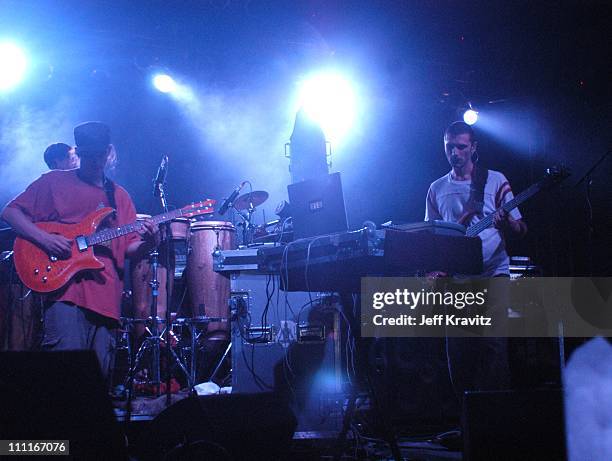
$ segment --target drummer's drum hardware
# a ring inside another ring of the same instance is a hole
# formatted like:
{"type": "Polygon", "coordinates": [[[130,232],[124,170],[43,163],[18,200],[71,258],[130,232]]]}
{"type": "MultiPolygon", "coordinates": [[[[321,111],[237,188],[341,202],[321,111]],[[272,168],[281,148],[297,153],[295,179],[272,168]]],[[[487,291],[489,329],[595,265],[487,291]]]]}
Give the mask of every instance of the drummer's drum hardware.
{"type": "Polygon", "coordinates": [[[340,173],[335,173],[292,184],[287,187],[292,214],[294,235],[295,239],[348,231],[348,225],[342,188],[340,173]]]}
{"type": "MultiPolygon", "coordinates": [[[[17,237],[14,246],[16,270],[24,284],[34,291],[48,293],[62,288],[78,273],[85,270],[100,270],[104,268],[104,264],[95,257],[93,250],[94,246],[142,229],[143,223],[136,221],[126,225],[114,228],[106,228],[96,231],[101,222],[115,210],[105,207],[92,213],[79,223],[73,224],[67,224],[52,222],[40,222],[35,224],[44,231],[62,235],[72,241],[72,253],[68,259],[62,259],[49,255],[35,244],[21,237],[17,237]]],[[[181,217],[189,218],[200,215],[213,213],[214,200],[206,200],[185,207],[155,216],[151,220],[157,225],[181,217]]]]}
{"type": "Polygon", "coordinates": [[[0,257],[0,351],[25,351],[35,349],[39,344],[42,331],[42,320],[43,300],[42,296],[32,292],[21,283],[14,270],[12,251],[4,251],[0,257]]]}
{"type": "Polygon", "coordinates": [[[242,195],[235,200],[233,204],[233,208],[238,211],[254,209],[255,207],[259,206],[265,202],[269,196],[268,192],[264,191],[251,191],[242,195]]]}
{"type": "MultiPolygon", "coordinates": [[[[0,228],[0,250],[4,256],[4,251],[11,251],[13,247],[14,241],[16,237],[16,234],[11,227],[7,228],[0,228]]],[[[0,261],[4,259],[0,256],[0,261]]]]}
{"type": "Polygon", "coordinates": [[[248,394],[255,393],[276,392],[290,400],[298,421],[298,431],[339,431],[341,425],[346,377],[344,357],[346,339],[338,311],[340,306],[337,297],[302,292],[278,293],[278,280],[266,275],[254,275],[247,272],[238,272],[231,275],[232,290],[230,302],[232,307],[232,383],[233,393],[248,394]]]}
{"type": "Polygon", "coordinates": [[[243,182],[235,188],[230,195],[230,196],[225,199],[219,209],[218,214],[221,216],[225,214],[233,205],[234,201],[238,196],[241,190],[246,183],[243,182]]]}
{"type": "Polygon", "coordinates": [[[224,215],[230,208],[234,210],[236,214],[243,221],[236,225],[243,227],[242,236],[242,245],[251,244],[255,235],[257,226],[253,225],[253,215],[256,211],[256,207],[264,203],[267,199],[269,195],[266,191],[253,191],[252,188],[249,192],[239,196],[239,194],[246,184],[251,184],[247,181],[244,181],[236,187],[229,197],[224,200],[218,212],[219,217],[224,215]]]}
{"type": "Polygon", "coordinates": [[[290,205],[287,201],[283,200],[279,202],[275,209],[275,214],[278,215],[281,220],[284,220],[290,217],[292,213],[291,212],[291,207],[290,205]]]}

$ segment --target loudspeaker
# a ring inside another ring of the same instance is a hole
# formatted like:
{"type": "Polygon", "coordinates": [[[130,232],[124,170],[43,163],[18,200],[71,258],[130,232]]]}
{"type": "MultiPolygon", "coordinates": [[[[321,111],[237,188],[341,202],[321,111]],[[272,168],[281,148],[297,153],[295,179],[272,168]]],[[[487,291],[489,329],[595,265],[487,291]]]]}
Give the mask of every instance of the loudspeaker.
{"type": "Polygon", "coordinates": [[[530,460],[537,461],[566,459],[566,449],[565,445],[562,390],[548,390],[514,391],[465,392],[462,418],[464,445],[464,461],[515,460],[530,460]]]}
{"type": "Polygon", "coordinates": [[[59,352],[0,352],[0,439],[39,440],[69,440],[69,448],[72,459],[111,459],[115,460],[128,459],[124,438],[116,421],[96,355],[91,351],[63,351],[59,352]]]}
{"type": "Polygon", "coordinates": [[[460,404],[453,390],[449,376],[444,338],[369,338],[363,342],[368,351],[368,364],[374,390],[381,398],[380,403],[395,425],[402,427],[418,427],[424,430],[437,431],[458,424],[460,417],[460,404]]]}
{"type": "Polygon", "coordinates": [[[159,414],[152,423],[150,429],[150,452],[147,459],[157,459],[162,453],[166,454],[165,460],[205,459],[210,461],[233,460],[263,460],[270,461],[287,458],[296,426],[296,420],[286,401],[273,394],[266,393],[249,395],[217,395],[196,397],[192,396],[176,403],[159,414]]]}

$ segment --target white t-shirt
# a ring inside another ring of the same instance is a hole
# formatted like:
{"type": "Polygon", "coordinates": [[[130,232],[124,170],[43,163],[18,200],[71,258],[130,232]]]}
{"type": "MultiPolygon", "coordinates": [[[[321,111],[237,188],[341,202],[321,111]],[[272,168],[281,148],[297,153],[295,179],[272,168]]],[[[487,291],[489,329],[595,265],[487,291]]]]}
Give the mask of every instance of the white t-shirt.
{"type": "MultiPolygon", "coordinates": [[[[442,220],[457,223],[464,213],[465,206],[469,199],[471,180],[461,181],[453,180],[450,172],[433,182],[430,186],[427,194],[425,220],[442,220]]],[[[483,276],[492,276],[509,273],[509,258],[505,249],[505,243],[499,231],[492,226],[478,234],[482,241],[483,249],[483,259],[484,269],[483,276]]],[[[503,174],[497,171],[489,170],[484,192],[483,216],[487,216],[514,197],[507,179],[503,174]]],[[[481,220],[482,216],[474,215],[465,225],[470,226],[481,220]]],[[[516,220],[521,219],[521,215],[517,207],[509,213],[516,220]]]]}

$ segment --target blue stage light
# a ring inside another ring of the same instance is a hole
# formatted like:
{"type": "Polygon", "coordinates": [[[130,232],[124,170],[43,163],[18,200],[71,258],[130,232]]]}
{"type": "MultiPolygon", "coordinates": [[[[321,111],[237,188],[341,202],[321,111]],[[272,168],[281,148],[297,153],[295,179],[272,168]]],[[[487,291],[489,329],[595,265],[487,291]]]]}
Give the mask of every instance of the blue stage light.
{"type": "Polygon", "coordinates": [[[466,110],[463,116],[464,122],[468,124],[469,125],[474,125],[478,120],[478,112],[472,109],[467,109],[469,110],[466,110]]]}
{"type": "Polygon", "coordinates": [[[9,42],[0,43],[0,91],[9,91],[18,85],[24,79],[28,65],[26,56],[23,50],[13,43],[9,42]]]}
{"type": "Polygon", "coordinates": [[[329,141],[338,142],[349,130],[354,122],[356,110],[356,99],[352,84],[347,79],[335,72],[323,72],[311,76],[304,80],[301,84],[299,101],[307,116],[320,125],[329,141]]]}
{"type": "Polygon", "coordinates": [[[158,91],[165,93],[171,93],[175,91],[177,87],[176,83],[172,77],[166,74],[158,74],[153,77],[153,84],[158,91]]]}

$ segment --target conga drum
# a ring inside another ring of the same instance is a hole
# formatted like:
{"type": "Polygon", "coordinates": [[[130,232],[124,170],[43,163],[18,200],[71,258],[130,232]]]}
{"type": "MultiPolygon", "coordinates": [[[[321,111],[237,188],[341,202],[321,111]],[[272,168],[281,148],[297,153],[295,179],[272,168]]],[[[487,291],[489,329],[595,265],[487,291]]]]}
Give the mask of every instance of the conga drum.
{"type": "MultiPolygon", "coordinates": [[[[174,267],[174,274],[175,282],[181,279],[187,263],[187,248],[191,221],[187,218],[175,218],[170,223],[170,229],[171,237],[174,249],[175,264],[174,267]]],[[[182,285],[180,282],[178,289],[180,295],[182,285]]],[[[180,303],[180,297],[173,302],[180,303]]],[[[175,285],[173,292],[178,288],[175,285]]]]}
{"type": "MultiPolygon", "coordinates": [[[[150,315],[150,310],[152,302],[152,291],[150,285],[152,274],[150,262],[148,255],[144,255],[140,260],[131,261],[132,302],[133,306],[133,313],[130,315],[137,319],[147,319],[150,315]]],[[[162,319],[165,318],[167,306],[167,280],[169,284],[170,295],[173,288],[175,259],[173,253],[170,254],[170,273],[171,275],[168,281],[167,275],[168,271],[166,267],[167,244],[162,244],[159,249],[157,279],[159,283],[159,295],[157,301],[157,316],[162,319]]],[[[151,217],[150,215],[138,214],[136,220],[141,221],[151,217]]],[[[137,331],[137,335],[141,335],[144,330],[143,325],[138,325],[137,331]]],[[[187,235],[187,231],[183,231],[183,239],[187,235]]]]}
{"type": "Polygon", "coordinates": [[[230,295],[230,282],[229,278],[213,271],[213,252],[220,249],[227,250],[235,248],[235,228],[230,222],[216,221],[199,221],[191,224],[189,243],[189,252],[187,260],[187,285],[192,307],[192,316],[220,317],[228,320],[224,322],[211,322],[207,329],[207,339],[229,339],[229,323],[230,311],[228,302],[230,295]]]}
{"type": "Polygon", "coordinates": [[[186,241],[189,235],[190,221],[188,218],[174,218],[170,223],[170,227],[171,237],[173,241],[186,241]]]}

